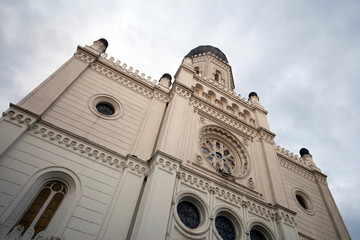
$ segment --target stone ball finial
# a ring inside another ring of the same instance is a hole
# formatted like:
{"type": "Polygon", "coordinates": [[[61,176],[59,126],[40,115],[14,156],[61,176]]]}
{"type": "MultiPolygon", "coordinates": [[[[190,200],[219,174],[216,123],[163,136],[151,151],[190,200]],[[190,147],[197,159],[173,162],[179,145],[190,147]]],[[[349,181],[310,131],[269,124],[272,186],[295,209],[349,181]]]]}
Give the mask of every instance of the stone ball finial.
{"type": "Polygon", "coordinates": [[[306,154],[309,154],[310,156],[309,150],[305,148],[301,148],[299,152],[301,157],[302,157],[306,154]]]}
{"type": "Polygon", "coordinates": [[[249,95],[249,99],[254,96],[257,97],[258,97],[257,93],[255,92],[251,92],[249,95]]]}
{"type": "Polygon", "coordinates": [[[106,39],[102,38],[98,39],[100,40],[94,41],[94,42],[90,47],[93,51],[97,51],[95,52],[100,55],[100,54],[105,53],[106,50],[108,46],[108,41],[106,39]]]}
{"type": "Polygon", "coordinates": [[[171,82],[172,78],[170,74],[166,73],[164,74],[163,75],[160,79],[159,84],[159,85],[165,87],[165,88],[169,88],[171,86],[171,82]]]}
{"type": "Polygon", "coordinates": [[[100,38],[99,41],[101,41],[104,45],[106,49],[108,46],[108,41],[106,39],[102,38],[100,38]]]}
{"type": "Polygon", "coordinates": [[[163,75],[161,78],[166,78],[170,80],[171,82],[172,78],[171,75],[168,73],[166,73],[164,74],[163,75]]]}

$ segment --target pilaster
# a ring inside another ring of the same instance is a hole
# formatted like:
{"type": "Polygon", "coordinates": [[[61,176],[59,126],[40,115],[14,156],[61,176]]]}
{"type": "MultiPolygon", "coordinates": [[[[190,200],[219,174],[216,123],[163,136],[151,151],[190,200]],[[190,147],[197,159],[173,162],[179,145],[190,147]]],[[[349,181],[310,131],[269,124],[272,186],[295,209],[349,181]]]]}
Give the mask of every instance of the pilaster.
{"type": "Polygon", "coordinates": [[[181,161],[159,151],[158,150],[150,161],[150,171],[141,201],[138,212],[130,239],[134,240],[153,239],[165,239],[168,220],[170,212],[172,199],[177,173],[180,167],[181,161]]]}
{"type": "Polygon", "coordinates": [[[0,120],[0,156],[2,156],[5,151],[25,132],[29,129],[29,127],[39,119],[39,116],[15,105],[11,104],[8,110],[2,114],[4,116],[0,120]]]}
{"type": "Polygon", "coordinates": [[[126,167],[119,182],[106,218],[103,224],[103,226],[97,239],[112,239],[125,240],[128,234],[136,207],[141,191],[144,179],[147,172],[143,171],[139,169],[147,168],[147,164],[128,154],[126,161],[126,167]]]}

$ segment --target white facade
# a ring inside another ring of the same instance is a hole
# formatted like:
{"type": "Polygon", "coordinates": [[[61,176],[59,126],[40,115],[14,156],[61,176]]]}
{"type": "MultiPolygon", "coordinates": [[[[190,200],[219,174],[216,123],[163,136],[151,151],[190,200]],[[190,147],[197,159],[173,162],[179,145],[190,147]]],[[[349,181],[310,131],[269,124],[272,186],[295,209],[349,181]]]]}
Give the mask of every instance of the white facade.
{"type": "Polygon", "coordinates": [[[108,59],[106,54],[107,40],[100,39],[90,46],[79,47],[72,58],[16,105],[11,105],[0,120],[0,239],[36,239],[129,239],[133,240],[186,239],[307,239],[351,239],[327,186],[326,177],[316,166],[307,150],[302,149],[301,158],[277,146],[267,120],[267,111],[262,107],[256,94],[251,93],[248,101],[235,94],[231,67],[220,50],[210,46],[204,46],[194,49],[183,59],[172,84],[170,75],[166,74],[157,83],[112,58],[108,59]],[[186,209],[195,209],[195,213],[181,212],[182,205],[186,209]],[[53,200],[52,196],[58,196],[58,200],[53,200]]]}

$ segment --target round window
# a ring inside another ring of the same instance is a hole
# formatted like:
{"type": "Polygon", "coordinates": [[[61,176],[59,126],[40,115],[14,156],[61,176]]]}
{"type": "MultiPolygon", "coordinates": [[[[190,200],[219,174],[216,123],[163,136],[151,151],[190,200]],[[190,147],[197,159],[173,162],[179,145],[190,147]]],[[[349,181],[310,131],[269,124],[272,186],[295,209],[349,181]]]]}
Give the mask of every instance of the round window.
{"type": "Polygon", "coordinates": [[[96,105],[96,107],[97,111],[102,114],[105,115],[109,116],[114,115],[115,111],[113,106],[110,104],[105,102],[101,102],[96,105]]]}
{"type": "Polygon", "coordinates": [[[115,98],[109,95],[105,94],[97,94],[90,98],[88,102],[88,105],[92,113],[93,113],[99,117],[110,120],[120,118],[123,114],[123,108],[120,102],[115,98]]]}
{"type": "Polygon", "coordinates": [[[206,139],[202,144],[202,150],[205,157],[218,171],[223,172],[224,172],[228,174],[234,173],[233,172],[235,168],[235,160],[234,155],[228,146],[221,141],[214,139],[206,139]]]}
{"type": "Polygon", "coordinates": [[[234,240],[236,237],[235,229],[232,223],[227,217],[221,216],[217,216],[215,219],[215,226],[217,231],[223,240],[234,240]]]}
{"type": "Polygon", "coordinates": [[[304,209],[308,209],[308,207],[306,201],[303,197],[298,194],[296,194],[296,198],[298,202],[304,209]]]}
{"type": "Polygon", "coordinates": [[[263,233],[258,230],[254,229],[253,228],[250,232],[250,239],[253,240],[266,240],[266,238],[263,233]]]}
{"type": "Polygon", "coordinates": [[[189,228],[194,229],[198,227],[200,223],[200,215],[198,210],[195,205],[190,202],[186,201],[181,201],[177,206],[177,212],[179,217],[183,224],[189,228]]]}
{"type": "Polygon", "coordinates": [[[311,215],[315,214],[314,208],[312,202],[310,198],[306,193],[299,189],[295,189],[293,193],[294,199],[295,197],[295,201],[299,207],[301,209],[305,212],[311,215]]]}

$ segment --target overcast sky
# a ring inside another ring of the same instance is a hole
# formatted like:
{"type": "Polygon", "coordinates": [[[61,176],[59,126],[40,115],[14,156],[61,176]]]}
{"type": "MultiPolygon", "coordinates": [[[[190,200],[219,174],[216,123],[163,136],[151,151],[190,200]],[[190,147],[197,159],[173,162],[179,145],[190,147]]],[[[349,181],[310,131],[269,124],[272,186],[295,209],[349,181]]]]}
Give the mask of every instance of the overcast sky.
{"type": "Polygon", "coordinates": [[[0,90],[0,110],[5,112],[10,102],[16,103],[45,79],[73,55],[77,46],[91,45],[93,41],[102,37],[109,41],[108,54],[155,79],[159,79],[164,72],[174,75],[184,56],[192,49],[200,45],[210,44],[219,48],[225,53],[232,68],[237,92],[246,98],[251,91],[257,92],[261,103],[268,111],[268,117],[271,129],[276,134],[275,143],[297,154],[301,147],[308,148],[316,164],[328,177],[328,183],[352,238],[360,240],[360,161],[360,70],[360,1],[301,0],[295,1],[211,1],[110,1],[24,1],[2,0],[0,4],[0,90]]]}

